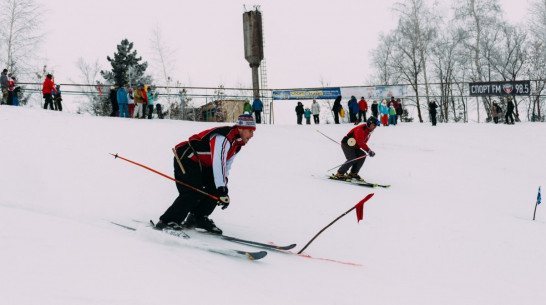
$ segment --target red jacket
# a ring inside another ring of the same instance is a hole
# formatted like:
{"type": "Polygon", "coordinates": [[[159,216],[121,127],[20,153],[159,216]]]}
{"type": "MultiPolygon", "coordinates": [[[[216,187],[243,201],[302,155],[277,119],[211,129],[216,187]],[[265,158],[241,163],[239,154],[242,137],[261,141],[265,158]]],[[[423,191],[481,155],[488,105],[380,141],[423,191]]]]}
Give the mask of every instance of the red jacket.
{"type": "Polygon", "coordinates": [[[343,143],[347,143],[348,138],[355,138],[356,142],[355,146],[353,147],[356,149],[360,149],[360,148],[366,151],[370,150],[370,149],[367,144],[368,141],[371,135],[371,133],[366,124],[362,124],[355,127],[346,135],[342,141],[343,143]]]}
{"type": "Polygon", "coordinates": [[[56,93],[57,93],[57,89],[56,91],[55,87],[54,83],[52,79],[48,77],[47,76],[43,84],[43,91],[42,89],[43,94],[52,94],[52,90],[53,91],[56,93]]]}
{"type": "Polygon", "coordinates": [[[359,106],[361,111],[366,111],[368,110],[368,106],[366,101],[363,99],[361,99],[358,103],[359,106]]]}

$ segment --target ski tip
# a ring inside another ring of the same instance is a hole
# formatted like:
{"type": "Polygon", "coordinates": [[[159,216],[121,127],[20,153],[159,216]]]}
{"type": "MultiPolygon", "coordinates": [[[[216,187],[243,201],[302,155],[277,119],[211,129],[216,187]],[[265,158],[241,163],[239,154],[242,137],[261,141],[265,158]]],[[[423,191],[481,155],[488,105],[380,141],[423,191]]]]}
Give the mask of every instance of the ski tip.
{"type": "Polygon", "coordinates": [[[265,251],[260,251],[258,252],[245,252],[244,254],[251,260],[258,260],[264,258],[267,254],[267,252],[265,251]]]}
{"type": "Polygon", "coordinates": [[[296,247],[298,245],[296,244],[291,244],[291,245],[283,247],[279,247],[279,249],[286,250],[290,250],[296,247]]]}

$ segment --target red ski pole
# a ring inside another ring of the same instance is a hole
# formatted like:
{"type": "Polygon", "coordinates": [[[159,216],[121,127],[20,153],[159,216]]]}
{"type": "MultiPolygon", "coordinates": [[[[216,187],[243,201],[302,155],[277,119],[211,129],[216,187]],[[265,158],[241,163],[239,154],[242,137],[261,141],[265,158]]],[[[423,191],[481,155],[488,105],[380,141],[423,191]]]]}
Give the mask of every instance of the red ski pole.
{"type": "Polygon", "coordinates": [[[177,180],[160,172],[148,167],[138,163],[125,158],[118,155],[119,154],[115,154],[109,153],[116,158],[119,158],[123,160],[136,165],[144,168],[155,173],[171,180],[179,184],[189,188],[193,190],[203,194],[215,200],[218,200],[219,198],[203,191],[199,189],[185,183],[177,180]]]}

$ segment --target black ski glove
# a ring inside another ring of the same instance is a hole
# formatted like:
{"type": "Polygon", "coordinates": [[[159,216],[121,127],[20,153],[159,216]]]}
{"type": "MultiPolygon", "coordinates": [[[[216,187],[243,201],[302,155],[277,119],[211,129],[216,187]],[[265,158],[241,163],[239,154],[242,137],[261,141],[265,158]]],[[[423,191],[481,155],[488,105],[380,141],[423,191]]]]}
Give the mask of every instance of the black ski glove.
{"type": "Polygon", "coordinates": [[[370,157],[374,157],[375,156],[375,152],[371,150],[368,150],[367,153],[370,157]]]}
{"type": "Polygon", "coordinates": [[[216,193],[218,198],[217,205],[222,207],[223,210],[227,208],[229,206],[230,202],[229,196],[228,195],[228,191],[227,187],[221,186],[222,187],[218,187],[216,193]]]}

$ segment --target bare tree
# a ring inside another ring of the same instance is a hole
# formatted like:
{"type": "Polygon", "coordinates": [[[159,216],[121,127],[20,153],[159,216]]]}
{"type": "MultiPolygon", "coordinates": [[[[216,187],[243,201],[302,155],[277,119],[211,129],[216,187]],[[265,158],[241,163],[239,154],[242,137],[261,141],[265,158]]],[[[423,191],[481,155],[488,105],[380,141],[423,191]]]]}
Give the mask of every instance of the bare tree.
{"type": "MultiPolygon", "coordinates": [[[[502,12],[498,0],[463,0],[455,2],[455,19],[460,22],[460,27],[465,30],[468,34],[465,44],[469,51],[469,56],[473,57],[472,74],[472,80],[478,82],[491,80],[490,74],[484,72],[484,67],[488,62],[487,57],[494,45],[496,34],[501,19],[502,21],[502,12]]],[[[491,119],[489,98],[482,98],[483,103],[489,120],[491,119]]],[[[479,103],[478,105],[478,122],[479,120],[479,103]]]]}
{"type": "Polygon", "coordinates": [[[164,40],[162,32],[158,24],[152,31],[152,35],[150,41],[153,52],[152,60],[160,67],[160,79],[162,79],[165,85],[165,90],[164,90],[168,103],[168,109],[172,103],[177,103],[177,100],[170,87],[174,81],[171,76],[174,68],[175,64],[174,50],[171,49],[164,40]]]}
{"type": "Polygon", "coordinates": [[[0,50],[3,55],[0,62],[11,72],[20,74],[29,73],[32,69],[32,59],[36,57],[35,51],[37,44],[41,41],[42,35],[40,32],[41,16],[42,9],[36,4],[34,0],[2,0],[0,4],[0,25],[0,50]]]}
{"type": "Polygon", "coordinates": [[[395,4],[395,9],[400,15],[395,37],[396,47],[393,51],[393,61],[394,67],[400,74],[401,79],[408,81],[411,85],[415,93],[415,102],[418,112],[419,122],[423,122],[420,106],[419,85],[421,78],[424,82],[425,86],[425,94],[428,102],[429,94],[429,86],[427,76],[427,60],[432,43],[436,35],[435,26],[436,17],[431,13],[431,9],[427,6],[423,0],[407,0],[403,2],[395,4]]]}
{"type": "Polygon", "coordinates": [[[545,80],[546,78],[546,0],[535,0],[530,3],[528,25],[533,38],[529,47],[529,56],[525,68],[529,77],[535,81],[534,91],[532,92],[535,96],[532,108],[532,117],[542,122],[544,115],[541,114],[541,107],[540,94],[545,90],[546,84],[545,80]]]}
{"type": "Polygon", "coordinates": [[[372,77],[371,82],[377,84],[385,85],[394,84],[398,81],[397,77],[398,75],[392,68],[390,61],[392,60],[393,50],[395,45],[394,33],[390,33],[388,34],[381,34],[379,38],[379,42],[378,46],[374,49],[369,52],[372,58],[372,66],[375,68],[376,72],[372,77]]]}
{"type": "Polygon", "coordinates": [[[78,108],[77,113],[88,113],[97,116],[107,116],[110,114],[109,103],[106,102],[107,96],[103,98],[102,93],[103,87],[99,80],[101,77],[100,73],[101,69],[97,59],[91,63],[86,62],[83,58],[79,58],[76,65],[80,73],[80,82],[84,82],[81,87],[83,94],[87,99],[87,102],[78,108]]]}
{"type": "MultiPolygon", "coordinates": [[[[440,82],[440,120],[447,122],[449,121],[449,112],[451,112],[454,120],[458,122],[461,118],[460,106],[456,104],[456,99],[453,93],[458,73],[456,73],[465,67],[461,64],[465,62],[460,60],[462,56],[462,43],[465,33],[459,29],[448,25],[445,30],[440,34],[431,50],[432,58],[431,57],[433,75],[440,82]]],[[[464,111],[464,102],[462,107],[464,111]]]]}

